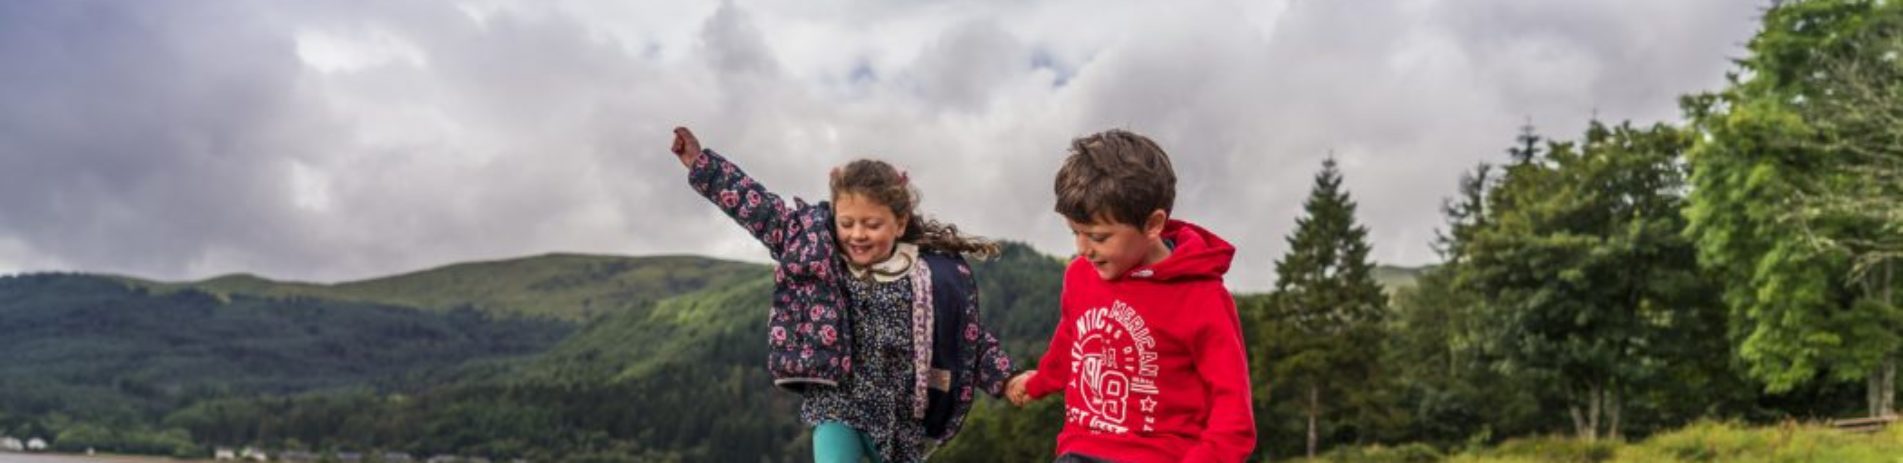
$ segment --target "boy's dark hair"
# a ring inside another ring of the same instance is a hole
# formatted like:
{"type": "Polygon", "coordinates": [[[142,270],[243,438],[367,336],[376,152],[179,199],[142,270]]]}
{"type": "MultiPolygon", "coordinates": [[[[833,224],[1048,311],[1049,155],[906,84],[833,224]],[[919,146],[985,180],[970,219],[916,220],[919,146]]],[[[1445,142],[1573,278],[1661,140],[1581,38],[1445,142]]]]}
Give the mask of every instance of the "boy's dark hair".
{"type": "Polygon", "coordinates": [[[886,162],[861,158],[831,172],[830,189],[835,202],[841,194],[858,194],[869,200],[887,206],[895,216],[909,218],[906,230],[902,231],[899,241],[910,242],[925,248],[980,258],[993,257],[1001,253],[1001,246],[991,240],[961,233],[955,225],[928,218],[918,213],[917,207],[923,196],[910,183],[906,174],[886,162]]]}
{"type": "Polygon", "coordinates": [[[1149,138],[1122,129],[1114,129],[1072,140],[1070,153],[1055,178],[1056,211],[1075,222],[1092,223],[1099,217],[1141,228],[1152,211],[1161,209],[1166,213],[1172,212],[1176,180],[1168,154],[1149,138]]]}

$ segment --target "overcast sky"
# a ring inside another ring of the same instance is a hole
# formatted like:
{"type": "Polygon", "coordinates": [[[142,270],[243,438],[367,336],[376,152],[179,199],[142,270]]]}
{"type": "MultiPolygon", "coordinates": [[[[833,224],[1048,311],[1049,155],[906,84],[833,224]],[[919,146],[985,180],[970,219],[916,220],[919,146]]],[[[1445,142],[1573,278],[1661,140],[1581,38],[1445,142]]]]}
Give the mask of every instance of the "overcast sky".
{"type": "Polygon", "coordinates": [[[1266,290],[1321,159],[1336,154],[1380,263],[1418,266],[1436,260],[1428,243],[1442,220],[1437,207],[1474,162],[1503,160],[1519,125],[1530,119],[1542,135],[1576,139],[1588,120],[1677,121],[1679,95],[1718,88],[1755,29],[1761,2],[1740,0],[1464,0],[1168,2],[1045,1],[652,1],[21,1],[0,1],[0,273],[59,270],[115,273],[178,281],[245,271],[273,278],[331,282],[367,278],[459,262],[547,253],[694,254],[764,262],[766,251],[687,187],[680,165],[666,151],[672,126],[685,125],[781,194],[823,200],[828,169],[858,157],[877,157],[907,168],[924,193],[923,211],[981,235],[1028,242],[1050,254],[1069,255],[1070,237],[1052,205],[1051,179],[1071,138],[1113,127],[1149,134],[1171,153],[1180,179],[1176,216],[1202,224],[1240,246],[1228,283],[1241,292],[1266,290]]]}

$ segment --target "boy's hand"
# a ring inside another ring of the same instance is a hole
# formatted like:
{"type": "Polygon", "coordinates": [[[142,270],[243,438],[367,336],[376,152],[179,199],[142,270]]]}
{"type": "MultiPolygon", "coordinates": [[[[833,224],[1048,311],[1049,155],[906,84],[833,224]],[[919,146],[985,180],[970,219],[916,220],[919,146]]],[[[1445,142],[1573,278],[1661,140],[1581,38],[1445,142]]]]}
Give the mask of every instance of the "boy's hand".
{"type": "Polygon", "coordinates": [[[1036,370],[1029,370],[1013,377],[1008,380],[1006,388],[1006,398],[1015,406],[1022,407],[1031,401],[1026,390],[1026,385],[1031,378],[1035,376],[1036,370]]]}
{"type": "Polygon", "coordinates": [[[690,130],[684,127],[676,127],[674,130],[675,138],[672,145],[671,150],[684,166],[691,169],[701,154],[701,146],[697,139],[690,130]]]}

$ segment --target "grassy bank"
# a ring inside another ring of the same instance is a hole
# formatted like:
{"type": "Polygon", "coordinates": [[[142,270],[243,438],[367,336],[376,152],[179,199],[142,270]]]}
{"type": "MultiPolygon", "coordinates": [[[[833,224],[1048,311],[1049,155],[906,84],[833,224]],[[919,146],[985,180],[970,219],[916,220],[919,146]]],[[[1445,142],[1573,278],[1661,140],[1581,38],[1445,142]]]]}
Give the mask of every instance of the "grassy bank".
{"type": "Polygon", "coordinates": [[[1835,430],[1821,424],[1792,424],[1754,427],[1725,422],[1702,422],[1636,442],[1603,440],[1592,442],[1566,437],[1541,437],[1512,439],[1488,448],[1444,451],[1417,444],[1398,446],[1373,446],[1337,449],[1309,462],[1383,462],[1404,463],[1445,461],[1453,463],[1518,463],[1551,462],[1602,463],[1726,462],[1748,463],[1781,462],[1903,463],[1903,425],[1870,434],[1856,434],[1835,430]]]}

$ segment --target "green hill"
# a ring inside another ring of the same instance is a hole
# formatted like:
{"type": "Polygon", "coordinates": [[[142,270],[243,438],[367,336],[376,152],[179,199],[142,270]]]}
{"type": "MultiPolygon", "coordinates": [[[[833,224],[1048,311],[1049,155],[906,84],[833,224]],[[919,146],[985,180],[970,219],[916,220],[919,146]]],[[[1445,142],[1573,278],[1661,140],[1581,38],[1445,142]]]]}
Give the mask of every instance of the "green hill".
{"type": "MultiPolygon", "coordinates": [[[[770,278],[758,279],[670,298],[648,311],[619,313],[602,318],[522,368],[510,385],[520,406],[557,411],[561,422],[610,431],[609,439],[627,439],[625,446],[692,461],[734,461],[784,457],[796,462],[811,458],[804,427],[797,419],[798,396],[774,389],[764,368],[766,313],[771,294],[770,278]]],[[[1061,262],[1021,244],[1009,243],[999,258],[974,263],[986,323],[1003,339],[1014,360],[1026,364],[1042,351],[1058,318],[1057,299],[1062,273],[1061,262]]]]}
{"type": "Polygon", "coordinates": [[[1391,295],[1397,290],[1414,287],[1421,275],[1434,266],[1408,267],[1385,265],[1377,265],[1373,271],[1375,280],[1391,295]]]}
{"type": "Polygon", "coordinates": [[[108,278],[82,275],[33,275],[0,278],[0,410],[15,414],[63,413],[74,418],[139,421],[201,398],[224,395],[279,394],[348,387],[390,387],[422,381],[473,361],[523,355],[542,351],[574,330],[571,323],[542,319],[496,318],[467,308],[439,311],[301,297],[274,299],[239,294],[222,298],[192,289],[155,293],[108,278]]]}
{"type": "Polygon", "coordinates": [[[274,281],[248,274],[227,275],[196,282],[164,283],[128,278],[123,280],[162,292],[189,288],[220,295],[245,294],[267,297],[301,296],[344,301],[369,302],[432,309],[446,309],[465,306],[493,314],[538,316],[580,321],[608,312],[641,307],[667,297],[767,275],[767,266],[689,256],[628,257],[574,254],[549,254],[525,258],[457,264],[387,277],[334,284],[321,284],[274,281]]]}
{"type": "MultiPolygon", "coordinates": [[[[610,381],[645,376],[665,365],[680,363],[736,364],[764,369],[766,320],[772,288],[771,278],[760,275],[661,300],[649,310],[613,313],[593,322],[539,358],[525,372],[534,377],[578,377],[610,381]]],[[[1008,243],[998,259],[972,262],[980,287],[981,309],[987,325],[996,330],[1014,356],[1027,356],[1043,352],[1045,340],[1059,317],[1057,304],[1062,268],[1060,262],[1019,243],[1008,243]]]]}
{"type": "MultiPolygon", "coordinates": [[[[130,278],[81,275],[28,275],[0,282],[0,430],[65,436],[55,446],[190,455],[208,445],[258,445],[276,448],[409,451],[418,454],[458,453],[539,460],[623,460],[757,461],[810,455],[797,414],[797,396],[773,388],[764,368],[764,329],[772,282],[766,266],[691,257],[636,258],[560,254],[450,266],[358,282],[319,284],[276,281],[251,275],[230,275],[196,282],[166,283],[130,278]]],[[[1062,263],[1020,244],[1009,244],[1000,259],[976,263],[987,324],[998,332],[1015,359],[1025,363],[1042,350],[1056,318],[1062,263]]]]}

